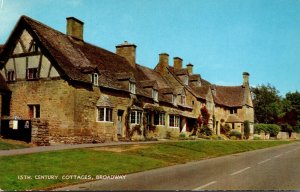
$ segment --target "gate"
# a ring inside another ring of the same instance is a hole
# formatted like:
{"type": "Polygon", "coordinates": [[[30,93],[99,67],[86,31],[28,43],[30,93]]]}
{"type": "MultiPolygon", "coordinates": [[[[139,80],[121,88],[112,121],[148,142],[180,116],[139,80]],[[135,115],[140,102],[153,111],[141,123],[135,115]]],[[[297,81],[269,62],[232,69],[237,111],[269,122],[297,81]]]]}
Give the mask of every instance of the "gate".
{"type": "Polygon", "coordinates": [[[31,142],[31,131],[32,129],[30,120],[1,120],[1,128],[0,133],[3,138],[17,140],[28,142],[31,142]]]}

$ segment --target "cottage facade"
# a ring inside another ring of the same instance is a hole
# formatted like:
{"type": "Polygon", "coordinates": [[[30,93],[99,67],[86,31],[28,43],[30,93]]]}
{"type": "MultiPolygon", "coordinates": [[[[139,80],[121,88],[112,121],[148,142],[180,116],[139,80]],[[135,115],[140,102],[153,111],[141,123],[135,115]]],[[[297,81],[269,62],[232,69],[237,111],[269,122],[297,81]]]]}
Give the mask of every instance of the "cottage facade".
{"type": "MultiPolygon", "coordinates": [[[[193,65],[189,63],[183,68],[183,60],[178,57],[173,57],[173,66],[169,61],[169,55],[165,53],[160,54],[156,67],[152,69],[136,63],[136,45],[125,42],[116,46],[115,53],[85,42],[83,38],[83,29],[84,23],[73,17],[67,18],[67,34],[62,33],[26,16],[22,16],[16,25],[6,43],[0,47],[0,70],[1,116],[3,120],[17,120],[25,119],[34,122],[45,122],[47,131],[43,131],[43,136],[50,143],[81,143],[100,142],[130,138],[142,139],[148,137],[166,138],[172,136],[176,137],[182,132],[189,134],[197,124],[197,119],[203,106],[207,108],[210,114],[210,127],[216,134],[220,134],[221,126],[226,123],[232,128],[243,132],[243,123],[246,119],[253,123],[254,119],[254,114],[249,85],[249,73],[243,73],[243,85],[232,87],[214,85],[193,73],[193,65]]],[[[39,132],[39,125],[34,130],[39,132]]],[[[39,137],[37,133],[31,137],[39,137]]],[[[39,138],[32,138],[33,142],[39,138]]]]}

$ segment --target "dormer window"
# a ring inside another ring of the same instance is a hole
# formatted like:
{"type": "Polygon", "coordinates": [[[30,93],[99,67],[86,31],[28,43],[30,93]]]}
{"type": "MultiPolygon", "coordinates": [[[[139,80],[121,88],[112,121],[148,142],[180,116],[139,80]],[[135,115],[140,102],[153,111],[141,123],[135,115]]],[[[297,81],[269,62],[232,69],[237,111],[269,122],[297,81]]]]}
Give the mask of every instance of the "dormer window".
{"type": "Polygon", "coordinates": [[[136,84],[135,83],[129,82],[129,89],[130,93],[135,94],[136,94],[136,84]]]}
{"type": "Polygon", "coordinates": [[[154,89],[152,89],[152,97],[154,101],[158,101],[158,91],[154,89]]]}
{"type": "Polygon", "coordinates": [[[92,76],[92,81],[93,85],[98,86],[98,73],[93,73],[92,76]]]}
{"type": "Polygon", "coordinates": [[[186,97],[183,93],[180,98],[180,103],[183,105],[187,104],[186,103],[186,97]]]}
{"type": "Polygon", "coordinates": [[[176,96],[174,95],[171,96],[171,101],[173,105],[176,105],[176,96]]]}
{"type": "Polygon", "coordinates": [[[8,71],[7,74],[7,81],[15,81],[15,71],[11,70],[12,71],[8,71]]]}
{"type": "Polygon", "coordinates": [[[37,79],[38,79],[38,68],[28,68],[27,71],[26,75],[28,76],[26,76],[28,80],[37,79]]]}
{"type": "Polygon", "coordinates": [[[184,85],[188,85],[188,76],[184,76],[183,79],[183,81],[184,85]]]}

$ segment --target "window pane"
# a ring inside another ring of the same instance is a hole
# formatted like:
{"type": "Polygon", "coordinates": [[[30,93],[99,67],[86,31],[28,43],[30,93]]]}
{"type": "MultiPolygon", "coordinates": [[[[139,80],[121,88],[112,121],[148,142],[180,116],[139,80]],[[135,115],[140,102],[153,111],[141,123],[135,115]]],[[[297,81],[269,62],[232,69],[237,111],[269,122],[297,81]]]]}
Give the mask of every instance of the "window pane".
{"type": "Polygon", "coordinates": [[[160,118],[158,113],[155,113],[154,116],[154,125],[159,125],[159,118],[160,118]]]}
{"type": "Polygon", "coordinates": [[[170,127],[174,127],[174,115],[169,115],[169,125],[170,127]]]}
{"type": "Polygon", "coordinates": [[[40,105],[36,105],[35,108],[35,116],[36,118],[40,118],[40,105]]]}
{"type": "Polygon", "coordinates": [[[131,123],[134,123],[132,124],[136,123],[136,115],[135,111],[132,111],[130,116],[131,120],[131,123]]]}
{"type": "Polygon", "coordinates": [[[140,124],[141,122],[141,112],[137,112],[137,124],[140,124]]]}
{"type": "Polygon", "coordinates": [[[104,108],[99,108],[99,112],[98,110],[99,114],[99,119],[97,120],[101,121],[104,121],[104,108]]]}

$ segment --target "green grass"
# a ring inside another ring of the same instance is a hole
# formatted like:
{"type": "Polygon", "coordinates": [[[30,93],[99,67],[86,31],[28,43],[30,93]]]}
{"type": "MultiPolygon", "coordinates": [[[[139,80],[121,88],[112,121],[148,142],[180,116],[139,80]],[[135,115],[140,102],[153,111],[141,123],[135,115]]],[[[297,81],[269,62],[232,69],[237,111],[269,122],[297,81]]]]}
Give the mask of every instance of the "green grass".
{"type": "Polygon", "coordinates": [[[11,142],[0,139],[0,150],[3,150],[16,149],[24,148],[29,147],[27,145],[23,144],[18,144],[11,142]]]}
{"type": "Polygon", "coordinates": [[[181,142],[175,142],[156,144],[144,144],[139,147],[130,145],[105,147],[105,148],[113,151],[109,151],[90,149],[83,149],[67,150],[14,156],[0,157],[0,188],[4,190],[15,190],[44,189],[50,187],[68,185],[68,184],[82,182],[79,180],[65,180],[61,179],[61,175],[93,175],[91,176],[100,175],[127,174],[177,164],[219,156],[273,146],[290,143],[289,141],[185,141],[181,142]],[[34,175],[58,175],[60,179],[52,180],[38,180],[34,179],[34,175]],[[29,175],[33,178],[29,180],[19,180],[17,175],[29,175]],[[119,152],[115,151],[119,148],[119,152]]]}

